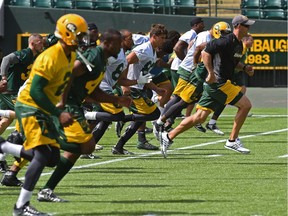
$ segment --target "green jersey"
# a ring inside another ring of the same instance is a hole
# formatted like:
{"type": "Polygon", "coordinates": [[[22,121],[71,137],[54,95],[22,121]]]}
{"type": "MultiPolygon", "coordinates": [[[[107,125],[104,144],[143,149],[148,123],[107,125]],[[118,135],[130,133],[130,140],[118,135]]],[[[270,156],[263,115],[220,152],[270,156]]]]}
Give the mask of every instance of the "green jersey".
{"type": "MultiPolygon", "coordinates": [[[[104,56],[103,49],[101,46],[93,47],[92,47],[86,50],[82,55],[92,64],[93,64],[92,71],[87,71],[85,74],[74,78],[73,83],[68,95],[67,104],[70,104],[81,105],[81,104],[87,96],[91,94],[101,82],[103,78],[105,70],[106,62],[104,59],[104,56]]],[[[85,64],[79,55],[77,58],[80,61],[84,64],[85,64]]]]}
{"type": "Polygon", "coordinates": [[[13,94],[17,94],[19,89],[29,77],[30,71],[32,67],[32,65],[36,57],[34,57],[31,49],[30,48],[26,48],[19,51],[15,51],[14,53],[17,57],[19,61],[19,63],[11,65],[8,71],[7,78],[7,83],[8,81],[7,87],[7,91],[13,94]]]}

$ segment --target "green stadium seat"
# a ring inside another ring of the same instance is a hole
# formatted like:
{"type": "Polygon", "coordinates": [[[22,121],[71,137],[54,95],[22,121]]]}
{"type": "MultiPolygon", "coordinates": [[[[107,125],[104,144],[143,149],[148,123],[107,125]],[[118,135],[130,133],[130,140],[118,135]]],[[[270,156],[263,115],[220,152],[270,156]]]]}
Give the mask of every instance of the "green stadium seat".
{"type": "Polygon", "coordinates": [[[245,8],[246,10],[246,8],[257,9],[262,8],[262,1],[260,0],[242,0],[241,4],[241,8],[245,8]]]}
{"type": "Polygon", "coordinates": [[[283,1],[281,0],[263,0],[263,8],[266,9],[282,9],[282,5],[283,1]]]}
{"type": "Polygon", "coordinates": [[[114,1],[112,0],[107,1],[101,0],[98,0],[94,1],[94,9],[97,10],[113,11],[114,9],[114,1]]]}
{"type": "Polygon", "coordinates": [[[172,3],[172,12],[173,14],[182,15],[196,15],[196,5],[194,0],[173,0],[172,3]]]}
{"type": "Polygon", "coordinates": [[[282,3],[282,9],[287,10],[287,0],[283,0],[282,3]]]}
{"type": "Polygon", "coordinates": [[[33,0],[33,6],[36,7],[37,7],[52,8],[53,6],[53,2],[50,0],[33,0]]]}
{"type": "Polygon", "coordinates": [[[118,0],[117,5],[118,6],[120,11],[127,12],[134,12],[135,10],[135,5],[136,7],[134,0],[118,0]]]}
{"type": "Polygon", "coordinates": [[[279,20],[286,20],[287,18],[287,13],[282,9],[270,9],[272,10],[268,10],[264,11],[264,19],[279,20]]]}
{"type": "Polygon", "coordinates": [[[263,11],[259,9],[245,9],[247,10],[242,10],[242,14],[248,17],[248,18],[257,19],[262,19],[264,18],[263,11]]]}
{"type": "Polygon", "coordinates": [[[155,5],[155,4],[154,0],[135,0],[135,12],[146,13],[154,13],[156,8],[155,5]]]}
{"type": "Polygon", "coordinates": [[[90,10],[94,9],[94,2],[91,0],[76,0],[75,3],[75,8],[78,9],[92,9],[90,10]]]}
{"type": "Polygon", "coordinates": [[[74,8],[74,1],[72,0],[54,0],[54,7],[57,8],[67,8],[71,9],[74,8]]]}
{"type": "Polygon", "coordinates": [[[4,0],[4,5],[12,5],[13,3],[13,1],[9,0],[4,0]]]}
{"type": "Polygon", "coordinates": [[[11,5],[17,6],[28,7],[32,7],[33,6],[33,2],[30,0],[12,0],[11,3],[11,5]]]}
{"type": "Polygon", "coordinates": [[[170,14],[172,10],[171,9],[171,4],[170,0],[155,0],[155,8],[154,12],[157,14],[169,14],[169,8],[170,10],[170,14]]]}

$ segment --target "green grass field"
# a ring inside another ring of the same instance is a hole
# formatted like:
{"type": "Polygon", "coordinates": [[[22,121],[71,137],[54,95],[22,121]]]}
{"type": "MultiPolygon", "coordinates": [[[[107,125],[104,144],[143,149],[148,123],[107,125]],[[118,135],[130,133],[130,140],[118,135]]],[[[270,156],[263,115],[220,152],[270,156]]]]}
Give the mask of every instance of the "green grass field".
{"type": "MultiPolygon", "coordinates": [[[[104,150],[96,153],[102,158],[92,160],[80,159],[73,170],[68,174],[55,190],[56,194],[71,202],[65,203],[41,203],[36,200],[36,194],[49,178],[52,169],[45,169],[37,185],[32,198],[31,204],[41,211],[63,216],[98,215],[150,215],[213,215],[282,216],[287,215],[287,114],[287,109],[283,108],[264,109],[256,108],[251,111],[255,114],[247,119],[241,131],[240,138],[251,151],[250,155],[245,155],[227,150],[223,146],[229,134],[236,109],[228,107],[218,122],[218,126],[225,132],[225,136],[221,137],[209,131],[204,134],[192,129],[182,134],[175,139],[166,159],[163,158],[159,151],[148,151],[136,149],[137,136],[136,135],[124,146],[129,150],[136,153],[132,156],[116,156],[111,154],[111,147],[115,144],[117,139],[113,124],[111,129],[107,131],[99,144],[104,145],[104,150]]],[[[0,186],[0,216],[12,215],[12,208],[18,197],[20,188],[7,187],[0,186]]],[[[148,137],[153,144],[158,144],[152,133],[148,137]]],[[[23,169],[19,174],[19,178],[23,179],[25,171],[23,169]]],[[[12,163],[12,157],[8,157],[9,162],[12,163]]]]}

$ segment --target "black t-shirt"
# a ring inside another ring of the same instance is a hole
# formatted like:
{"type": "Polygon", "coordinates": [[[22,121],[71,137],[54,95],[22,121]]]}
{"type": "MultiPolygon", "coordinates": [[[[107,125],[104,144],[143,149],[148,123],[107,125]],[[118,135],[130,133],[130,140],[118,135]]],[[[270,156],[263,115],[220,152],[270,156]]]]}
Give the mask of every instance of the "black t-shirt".
{"type": "Polygon", "coordinates": [[[224,83],[228,80],[229,80],[233,81],[234,77],[234,71],[236,66],[240,60],[242,56],[242,52],[243,48],[242,41],[239,41],[233,33],[231,33],[218,39],[212,40],[208,43],[204,50],[208,53],[212,55],[213,64],[214,70],[216,77],[218,83],[224,83]]]}

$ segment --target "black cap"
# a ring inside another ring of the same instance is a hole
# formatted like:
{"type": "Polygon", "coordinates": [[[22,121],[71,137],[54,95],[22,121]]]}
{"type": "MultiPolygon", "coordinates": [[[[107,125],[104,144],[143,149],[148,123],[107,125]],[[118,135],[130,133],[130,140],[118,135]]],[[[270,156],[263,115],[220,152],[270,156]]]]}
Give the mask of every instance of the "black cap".
{"type": "Polygon", "coordinates": [[[195,17],[190,21],[190,25],[191,27],[195,25],[196,24],[203,22],[203,19],[200,17],[195,17]]]}
{"type": "Polygon", "coordinates": [[[88,28],[89,32],[91,30],[98,30],[98,28],[95,23],[88,23],[88,28]]]}

